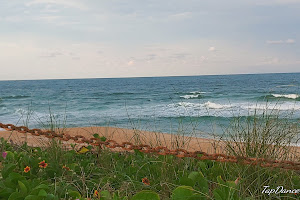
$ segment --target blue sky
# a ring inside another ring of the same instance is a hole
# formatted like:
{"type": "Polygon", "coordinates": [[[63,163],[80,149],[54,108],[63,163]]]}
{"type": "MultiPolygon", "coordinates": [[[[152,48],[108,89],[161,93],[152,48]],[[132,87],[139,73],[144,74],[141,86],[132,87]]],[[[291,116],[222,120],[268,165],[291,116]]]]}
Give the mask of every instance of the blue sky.
{"type": "Polygon", "coordinates": [[[206,0],[166,0],[162,1],[154,0],[109,0],[105,1],[93,0],[14,0],[14,1],[0,1],[0,65],[1,75],[0,80],[63,78],[125,77],[221,74],[246,73],[291,72],[300,72],[300,11],[300,0],[206,0]]]}

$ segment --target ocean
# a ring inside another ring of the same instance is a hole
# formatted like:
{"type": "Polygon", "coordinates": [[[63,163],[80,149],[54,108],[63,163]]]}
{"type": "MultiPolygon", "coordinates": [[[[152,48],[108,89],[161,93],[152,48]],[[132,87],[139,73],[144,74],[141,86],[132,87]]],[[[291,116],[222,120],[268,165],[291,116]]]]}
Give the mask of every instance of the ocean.
{"type": "Polygon", "coordinates": [[[300,120],[300,73],[286,73],[284,74],[258,74],[236,75],[217,75],[173,77],[124,78],[71,79],[67,80],[35,80],[13,81],[0,81],[0,122],[22,125],[27,125],[31,128],[41,128],[47,126],[50,120],[50,113],[60,127],[112,126],[170,133],[182,132],[187,135],[193,132],[205,132],[209,138],[210,133],[222,134],[222,130],[227,126],[234,117],[253,115],[255,111],[263,110],[266,106],[270,109],[275,109],[281,112],[283,118],[286,113],[293,112],[292,119],[300,120]]]}

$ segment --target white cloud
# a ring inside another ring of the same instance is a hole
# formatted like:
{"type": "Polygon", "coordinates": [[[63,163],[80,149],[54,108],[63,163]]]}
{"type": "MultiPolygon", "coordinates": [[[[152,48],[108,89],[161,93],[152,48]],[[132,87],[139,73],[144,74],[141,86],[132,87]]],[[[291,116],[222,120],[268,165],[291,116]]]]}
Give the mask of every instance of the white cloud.
{"type": "Polygon", "coordinates": [[[268,44],[282,44],[285,42],[282,40],[269,40],[265,42],[268,44]]]}
{"type": "Polygon", "coordinates": [[[287,39],[286,42],[288,44],[292,44],[296,42],[294,39],[287,39]]]}
{"type": "Polygon", "coordinates": [[[216,48],[212,46],[213,47],[209,47],[208,51],[212,52],[216,51],[216,48]]]}
{"type": "Polygon", "coordinates": [[[296,42],[294,39],[286,39],[288,40],[283,41],[285,40],[267,40],[266,43],[271,45],[274,44],[292,44],[296,42]]]}
{"type": "Polygon", "coordinates": [[[183,13],[179,13],[173,14],[168,16],[169,19],[180,20],[182,20],[187,19],[192,17],[192,13],[190,12],[181,12],[183,13]]]}
{"type": "Polygon", "coordinates": [[[281,61],[280,60],[278,57],[267,57],[263,58],[261,62],[257,63],[257,65],[273,65],[280,64],[281,61]]]}
{"type": "Polygon", "coordinates": [[[29,7],[32,6],[42,4],[46,4],[44,5],[49,6],[49,4],[59,5],[61,6],[74,8],[82,10],[86,10],[89,8],[86,5],[81,2],[72,0],[33,0],[24,4],[29,7]]]}
{"type": "Polygon", "coordinates": [[[132,60],[131,60],[126,64],[129,66],[131,66],[135,64],[136,63],[132,60]]]}

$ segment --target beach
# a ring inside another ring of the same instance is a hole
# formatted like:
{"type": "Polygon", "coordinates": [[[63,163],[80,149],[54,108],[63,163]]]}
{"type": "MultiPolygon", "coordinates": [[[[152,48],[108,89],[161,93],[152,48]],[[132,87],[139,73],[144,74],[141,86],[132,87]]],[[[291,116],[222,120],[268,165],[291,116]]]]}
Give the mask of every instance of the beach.
{"type": "MultiPolygon", "coordinates": [[[[68,134],[72,136],[81,135],[87,138],[92,138],[93,134],[97,134],[101,137],[104,136],[108,140],[114,140],[119,143],[126,142],[130,142],[134,144],[147,144],[153,147],[159,146],[168,147],[169,149],[173,149],[182,148],[189,151],[203,151],[209,153],[222,152],[222,146],[221,142],[216,140],[203,138],[191,137],[175,134],[168,134],[156,132],[142,131],[134,129],[128,129],[112,127],[78,127],[74,128],[57,129],[57,133],[63,133],[68,134]]],[[[14,131],[0,131],[0,136],[7,140],[19,145],[24,143],[26,141],[29,146],[36,146],[45,147],[50,144],[51,139],[49,139],[44,136],[34,136],[29,133],[21,133],[14,131]]],[[[68,141],[61,141],[67,147],[75,143],[72,139],[68,141]]],[[[87,145],[85,144],[79,144],[78,146],[87,145]]]]}
{"type": "MultiPolygon", "coordinates": [[[[107,141],[108,140],[113,140],[120,144],[123,142],[130,142],[137,145],[142,144],[150,145],[151,147],[155,147],[160,146],[169,148],[170,150],[175,149],[184,149],[188,151],[202,151],[210,154],[217,153],[225,153],[225,146],[226,144],[224,140],[212,139],[195,137],[185,136],[177,134],[169,134],[157,132],[143,131],[135,129],[129,129],[113,127],[76,127],[72,128],[57,129],[56,132],[59,133],[70,134],[68,135],[73,136],[80,135],[86,138],[94,138],[93,134],[97,134],[101,137],[105,137],[107,141]]],[[[29,146],[36,147],[48,147],[51,143],[51,139],[44,136],[35,136],[29,133],[20,133],[16,131],[6,131],[2,129],[0,132],[0,138],[4,137],[3,138],[13,144],[22,145],[25,141],[29,146]]],[[[63,146],[68,149],[71,148],[71,144],[76,144],[77,149],[83,146],[89,145],[85,143],[76,143],[72,140],[67,141],[61,141],[63,146]]],[[[299,155],[300,153],[300,147],[293,146],[291,151],[299,155]]],[[[120,148],[115,150],[121,150],[120,148]]]]}

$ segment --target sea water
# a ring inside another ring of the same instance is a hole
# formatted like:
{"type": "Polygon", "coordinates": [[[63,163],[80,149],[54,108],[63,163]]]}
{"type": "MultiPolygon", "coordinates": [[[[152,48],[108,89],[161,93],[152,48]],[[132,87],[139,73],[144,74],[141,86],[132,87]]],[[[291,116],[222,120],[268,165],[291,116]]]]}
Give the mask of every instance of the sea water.
{"type": "Polygon", "coordinates": [[[33,80],[11,81],[0,81],[0,122],[27,125],[32,128],[41,128],[50,123],[50,114],[55,121],[57,125],[71,127],[98,126],[111,126],[127,128],[134,128],[151,131],[157,131],[169,133],[182,132],[188,134],[195,132],[216,133],[221,134],[224,127],[228,126],[233,118],[253,115],[266,108],[279,111],[284,118],[286,113],[291,113],[294,120],[300,120],[300,73],[286,73],[284,74],[264,74],[196,76],[174,77],[123,78],[74,79],[66,80],[33,80]]]}

